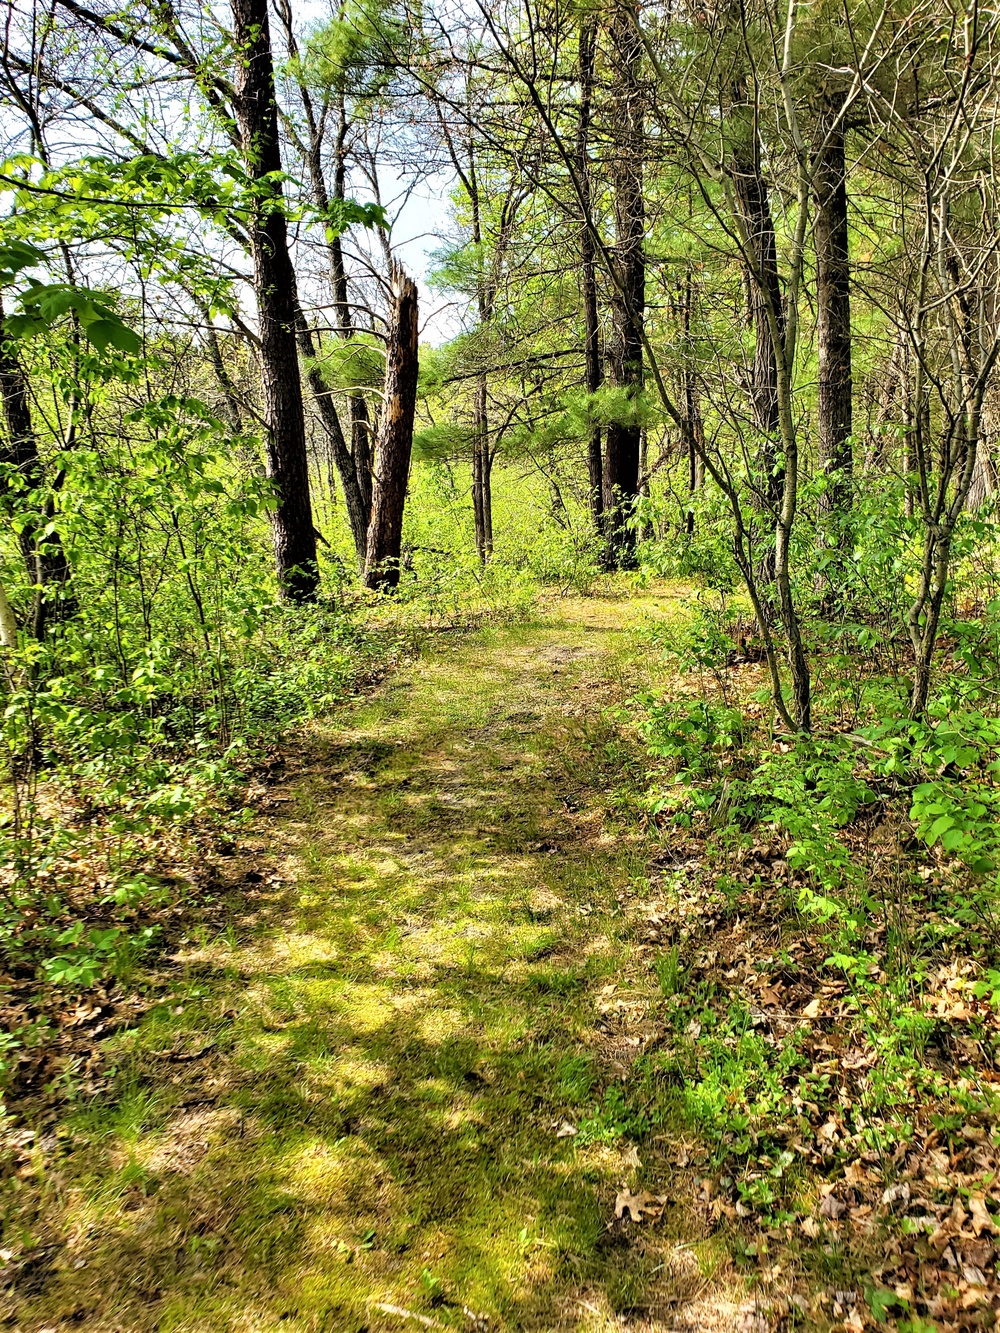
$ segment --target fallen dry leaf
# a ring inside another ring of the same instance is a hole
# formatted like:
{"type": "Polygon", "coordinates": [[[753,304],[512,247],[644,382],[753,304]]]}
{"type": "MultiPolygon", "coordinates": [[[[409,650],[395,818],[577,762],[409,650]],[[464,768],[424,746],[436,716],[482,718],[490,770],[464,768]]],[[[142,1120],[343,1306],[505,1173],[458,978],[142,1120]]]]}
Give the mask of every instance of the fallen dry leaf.
{"type": "Polygon", "coordinates": [[[656,1221],[661,1215],[667,1196],[654,1196],[646,1191],[634,1195],[626,1189],[619,1192],[616,1197],[614,1213],[615,1219],[639,1222],[646,1220],[656,1221]]]}
{"type": "Polygon", "coordinates": [[[831,1192],[826,1195],[822,1201],[819,1211],[822,1217],[832,1220],[839,1220],[847,1210],[847,1206],[831,1192]]]}
{"type": "Polygon", "coordinates": [[[997,1227],[986,1207],[984,1198],[980,1196],[971,1196],[969,1200],[969,1207],[972,1218],[972,1225],[974,1233],[978,1237],[985,1231],[991,1234],[997,1234],[997,1227]]]}
{"type": "Polygon", "coordinates": [[[899,1202],[904,1203],[908,1202],[910,1197],[910,1188],[908,1184],[904,1182],[892,1185],[886,1188],[882,1196],[882,1202],[889,1205],[899,1202]]]}

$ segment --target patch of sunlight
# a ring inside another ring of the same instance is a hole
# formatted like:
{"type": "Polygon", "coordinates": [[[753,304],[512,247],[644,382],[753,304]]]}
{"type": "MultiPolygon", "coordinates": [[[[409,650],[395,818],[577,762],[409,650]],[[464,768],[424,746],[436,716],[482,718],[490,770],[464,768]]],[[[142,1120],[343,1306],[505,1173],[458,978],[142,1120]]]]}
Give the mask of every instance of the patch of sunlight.
{"type": "Polygon", "coordinates": [[[536,959],[543,956],[553,948],[556,942],[556,936],[550,927],[528,923],[516,924],[511,922],[507,931],[507,945],[508,953],[511,958],[536,959]]]}
{"type": "Polygon", "coordinates": [[[236,1054],[239,1063],[249,1068],[265,1072],[272,1063],[278,1062],[284,1054],[293,1048],[293,1039],[291,1035],[253,1031],[246,1034],[236,1054]]]}
{"type": "Polygon", "coordinates": [[[409,934],[400,942],[400,952],[403,958],[409,961],[415,970],[415,974],[429,980],[438,968],[451,968],[465,963],[468,945],[455,930],[439,925],[433,925],[409,934]]]}
{"type": "Polygon", "coordinates": [[[377,1032],[393,1020],[395,1012],[392,995],[383,984],[356,982],[340,979],[294,978],[295,990],[305,999],[309,1008],[314,1011],[317,1007],[317,1000],[322,997],[325,1006],[335,1011],[338,1018],[345,1021],[350,1028],[360,1034],[377,1032]]]}
{"type": "MultiPolygon", "coordinates": [[[[296,1197],[338,1209],[338,1220],[349,1214],[356,1188],[370,1169],[369,1163],[360,1160],[350,1146],[342,1146],[341,1141],[333,1144],[315,1140],[293,1154],[286,1155],[282,1162],[281,1173],[283,1187],[296,1197]]],[[[325,1226],[329,1226],[329,1215],[321,1219],[325,1226]]]]}
{"type": "MultiPolygon", "coordinates": [[[[239,965],[242,974],[271,973],[278,967],[292,968],[319,963],[333,963],[341,956],[338,948],[328,937],[312,933],[298,932],[291,929],[258,939],[252,946],[241,947],[239,951],[239,965]]],[[[209,951],[202,951],[189,957],[191,961],[212,961],[209,951]]],[[[231,949],[224,953],[216,952],[216,957],[225,959],[226,964],[232,966],[233,956],[231,949]]]]}
{"type": "Polygon", "coordinates": [[[455,1009],[431,1009],[425,1011],[417,1026],[420,1034],[427,1043],[440,1043],[466,1031],[468,1024],[467,1017],[455,1009]]]}
{"type": "Polygon", "coordinates": [[[396,1077],[394,1070],[387,1064],[346,1053],[323,1057],[317,1060],[307,1072],[310,1083],[321,1084],[327,1092],[337,1096],[352,1093],[369,1092],[392,1085],[396,1077]]]}
{"type": "Polygon", "coordinates": [[[454,1094],[454,1089],[450,1081],[439,1077],[429,1077],[415,1081],[413,1088],[418,1097],[434,1105],[442,1106],[452,1101],[454,1094]]]}

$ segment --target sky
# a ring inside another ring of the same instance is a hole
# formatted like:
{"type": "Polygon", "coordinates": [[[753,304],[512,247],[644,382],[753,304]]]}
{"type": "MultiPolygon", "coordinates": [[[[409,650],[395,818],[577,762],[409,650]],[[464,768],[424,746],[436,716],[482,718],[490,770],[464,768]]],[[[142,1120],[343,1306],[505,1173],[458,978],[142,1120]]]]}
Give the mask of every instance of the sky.
{"type": "MultiPolygon", "coordinates": [[[[392,233],[393,247],[403,265],[419,285],[421,317],[421,341],[436,346],[456,335],[463,327],[462,316],[465,302],[456,302],[454,295],[430,290],[426,280],[434,265],[433,256],[455,232],[450,213],[449,196],[455,184],[452,173],[442,172],[420,181],[404,202],[395,218],[392,233]]],[[[392,173],[386,168],[380,170],[384,190],[392,182],[392,173]]],[[[401,193],[401,183],[395,178],[395,189],[401,193]]]]}
{"type": "MultiPolygon", "coordinates": [[[[454,174],[449,170],[421,176],[407,194],[407,183],[392,169],[392,151],[379,161],[379,178],[382,198],[393,220],[392,243],[396,254],[417,283],[420,293],[421,340],[434,347],[456,335],[463,327],[464,304],[448,294],[430,289],[427,278],[434,265],[433,256],[455,232],[450,211],[450,196],[454,187],[454,174]]],[[[105,135],[87,112],[78,107],[72,113],[52,126],[51,150],[55,161],[69,161],[82,154],[101,150],[105,135]]],[[[29,144],[23,119],[10,106],[0,109],[0,152],[25,151],[29,144]]],[[[330,13],[330,0],[294,0],[300,32],[330,13]]],[[[153,104],[164,113],[162,132],[169,138],[172,120],[185,118],[187,102],[168,93],[165,102],[158,98],[153,104]]],[[[349,182],[348,191],[361,201],[373,197],[360,179],[349,182]]],[[[286,169],[295,173],[300,164],[290,162],[287,144],[283,151],[286,169]]],[[[404,153],[417,147],[412,143],[386,145],[404,153]]],[[[10,196],[0,194],[0,212],[10,208],[10,196]]],[[[356,242],[367,249],[375,238],[357,237],[356,242]]],[[[20,7],[25,24],[30,13],[30,3],[20,7]]],[[[248,307],[253,307],[252,294],[248,291],[243,294],[248,307]]],[[[413,164],[419,174],[421,164],[416,160],[413,164]]]]}

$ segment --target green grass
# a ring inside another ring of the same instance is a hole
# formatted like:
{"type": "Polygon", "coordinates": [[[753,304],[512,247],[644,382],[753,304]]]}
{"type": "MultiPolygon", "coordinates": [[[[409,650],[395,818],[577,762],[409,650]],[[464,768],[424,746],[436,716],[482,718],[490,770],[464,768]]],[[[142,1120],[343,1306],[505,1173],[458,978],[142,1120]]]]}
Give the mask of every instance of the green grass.
{"type": "MultiPolygon", "coordinates": [[[[651,849],[636,822],[610,810],[610,786],[637,743],[600,712],[643,681],[628,629],[652,603],[575,602],[536,623],[442,643],[352,712],[338,715],[303,741],[310,769],[296,781],[296,799],[266,832],[282,878],[257,927],[241,923],[238,904],[230,931],[185,947],[172,998],[117,1041],[115,1092],[99,1104],[77,1107],[62,1128],[67,1151],[5,1194],[6,1238],[14,1221],[54,1250],[49,1274],[16,1287],[10,1314],[26,1329],[65,1321],[94,1330],[371,1330],[415,1325],[378,1307],[395,1305],[450,1327],[469,1328],[468,1310],[488,1317],[492,1329],[598,1328],[670,1281],[663,1259],[671,1228],[627,1240],[606,1230],[618,1187],[656,1188],[626,1149],[645,1124],[624,1097],[595,1029],[601,993],[634,949],[619,898],[643,881],[651,849]],[[578,1136],[555,1134],[564,1118],[583,1126],[578,1136]]],[[[677,983],[640,966],[632,994],[641,1009],[677,983]]]]}

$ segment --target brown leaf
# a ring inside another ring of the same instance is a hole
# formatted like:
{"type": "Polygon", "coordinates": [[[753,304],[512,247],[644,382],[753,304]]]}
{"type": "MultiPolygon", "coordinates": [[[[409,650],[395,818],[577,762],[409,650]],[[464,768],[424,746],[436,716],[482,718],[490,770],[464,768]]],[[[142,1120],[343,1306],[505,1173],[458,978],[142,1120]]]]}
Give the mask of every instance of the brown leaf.
{"type": "Polygon", "coordinates": [[[821,1216],[828,1219],[836,1221],[847,1211],[847,1205],[837,1198],[835,1194],[831,1192],[826,1195],[821,1204],[819,1211],[821,1216]]]}
{"type": "Polygon", "coordinates": [[[646,1191],[634,1195],[625,1188],[616,1195],[614,1214],[616,1219],[640,1222],[647,1220],[655,1221],[661,1216],[667,1196],[654,1196],[646,1191]]]}
{"type": "Polygon", "coordinates": [[[972,1225],[974,1233],[978,1237],[985,1231],[991,1234],[997,1234],[997,1227],[986,1207],[985,1202],[982,1196],[972,1196],[969,1200],[969,1206],[972,1217],[972,1225]]]}

